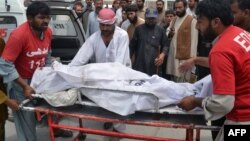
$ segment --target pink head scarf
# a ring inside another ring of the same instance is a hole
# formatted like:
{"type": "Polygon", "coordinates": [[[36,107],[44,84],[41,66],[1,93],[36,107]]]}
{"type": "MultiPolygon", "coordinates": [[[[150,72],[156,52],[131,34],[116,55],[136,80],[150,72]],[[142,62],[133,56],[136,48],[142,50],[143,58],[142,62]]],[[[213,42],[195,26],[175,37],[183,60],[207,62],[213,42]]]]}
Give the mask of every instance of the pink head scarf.
{"type": "Polygon", "coordinates": [[[99,23],[111,25],[115,23],[116,19],[115,12],[114,14],[113,10],[106,8],[102,8],[104,9],[100,10],[99,15],[98,13],[97,19],[99,22],[99,23]]]}

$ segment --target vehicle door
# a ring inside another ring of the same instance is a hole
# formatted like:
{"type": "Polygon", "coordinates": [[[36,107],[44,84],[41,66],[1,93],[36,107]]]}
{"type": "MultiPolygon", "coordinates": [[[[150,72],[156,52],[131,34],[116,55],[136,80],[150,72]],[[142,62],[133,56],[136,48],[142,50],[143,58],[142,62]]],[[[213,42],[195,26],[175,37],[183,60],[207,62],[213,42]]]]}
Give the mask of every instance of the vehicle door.
{"type": "Polygon", "coordinates": [[[72,8],[72,4],[68,5],[64,3],[56,2],[52,2],[47,4],[51,7],[51,16],[50,27],[52,28],[53,34],[53,38],[51,44],[52,52],[52,56],[55,57],[59,58],[60,61],[65,64],[69,63],[73,58],[75,56],[79,49],[85,41],[85,33],[83,29],[82,25],[76,14],[72,8]]]}

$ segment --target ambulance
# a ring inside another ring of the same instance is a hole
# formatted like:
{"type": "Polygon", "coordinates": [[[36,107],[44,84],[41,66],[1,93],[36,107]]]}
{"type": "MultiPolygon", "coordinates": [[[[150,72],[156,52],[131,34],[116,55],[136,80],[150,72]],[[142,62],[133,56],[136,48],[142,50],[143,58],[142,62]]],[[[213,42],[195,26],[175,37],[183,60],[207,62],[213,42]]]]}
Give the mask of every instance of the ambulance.
{"type": "Polygon", "coordinates": [[[23,5],[21,0],[0,0],[0,37],[4,39],[5,41],[6,42],[10,34],[15,28],[21,24],[26,21],[25,9],[24,5],[23,5]]]}

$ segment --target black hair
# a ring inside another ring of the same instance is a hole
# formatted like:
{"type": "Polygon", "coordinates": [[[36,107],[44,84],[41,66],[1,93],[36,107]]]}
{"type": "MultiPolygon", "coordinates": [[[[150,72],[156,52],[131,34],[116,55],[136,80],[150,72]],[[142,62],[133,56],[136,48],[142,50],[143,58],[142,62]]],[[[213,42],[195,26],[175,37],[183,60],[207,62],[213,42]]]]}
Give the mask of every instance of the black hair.
{"type": "Polygon", "coordinates": [[[26,16],[29,17],[29,16],[34,17],[39,14],[45,15],[49,15],[50,13],[50,9],[46,3],[38,1],[34,1],[36,2],[32,2],[28,7],[26,11],[26,16]]]}
{"type": "Polygon", "coordinates": [[[175,8],[175,4],[179,2],[182,2],[185,8],[187,7],[187,1],[185,0],[175,0],[174,4],[174,8],[175,8]]]}
{"type": "Polygon", "coordinates": [[[236,3],[234,2],[238,2],[238,0],[225,0],[231,4],[236,3]]]}
{"type": "Polygon", "coordinates": [[[81,1],[76,1],[73,6],[74,11],[76,8],[76,6],[81,6],[83,8],[84,7],[81,1]]]}
{"type": "Polygon", "coordinates": [[[199,16],[203,16],[207,17],[210,21],[215,18],[219,18],[225,27],[232,24],[234,19],[233,16],[232,11],[231,11],[229,3],[223,0],[202,0],[202,1],[198,3],[198,5],[196,9],[196,14],[199,18],[199,16]]]}
{"type": "Polygon", "coordinates": [[[173,14],[175,17],[175,11],[171,9],[165,11],[165,15],[169,14],[173,14]]]}
{"type": "Polygon", "coordinates": [[[136,4],[130,4],[132,5],[127,5],[126,8],[126,13],[129,12],[137,12],[138,10],[138,8],[136,4]]]}
{"type": "Polygon", "coordinates": [[[238,5],[241,10],[249,9],[250,11],[250,0],[238,0],[238,5]]]}
{"type": "Polygon", "coordinates": [[[127,4],[128,2],[128,0],[119,0],[122,1],[126,1],[127,4]]]}
{"type": "Polygon", "coordinates": [[[162,0],[157,0],[156,3],[158,2],[162,2],[163,5],[166,3],[162,0]]]}
{"type": "Polygon", "coordinates": [[[143,3],[145,3],[145,0],[142,0],[143,3]]]}

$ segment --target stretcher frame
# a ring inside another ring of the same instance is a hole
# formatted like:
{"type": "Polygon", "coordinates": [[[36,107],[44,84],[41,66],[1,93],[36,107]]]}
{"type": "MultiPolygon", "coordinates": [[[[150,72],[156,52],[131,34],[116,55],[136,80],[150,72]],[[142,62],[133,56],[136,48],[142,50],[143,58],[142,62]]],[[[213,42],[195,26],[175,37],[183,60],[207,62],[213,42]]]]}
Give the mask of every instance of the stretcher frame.
{"type": "MultiPolygon", "coordinates": [[[[26,100],[21,103],[20,106],[22,110],[31,111],[35,112],[39,122],[41,119],[43,114],[47,115],[48,119],[48,125],[50,133],[50,137],[51,141],[55,141],[54,132],[54,128],[61,129],[66,129],[75,131],[79,131],[78,135],[74,137],[72,141],[80,141],[85,139],[87,134],[93,134],[113,137],[135,139],[141,140],[160,141],[194,141],[192,140],[200,141],[200,130],[213,130],[215,131],[220,129],[219,127],[209,126],[202,124],[198,120],[203,118],[205,124],[205,120],[202,113],[194,114],[194,112],[185,112],[181,111],[177,112],[173,112],[173,105],[170,109],[172,110],[165,110],[170,107],[159,109],[158,107],[158,103],[156,103],[156,109],[142,112],[138,112],[132,115],[126,116],[121,116],[97,106],[94,102],[86,101],[82,100],[80,94],[78,94],[78,100],[75,105],[66,107],[58,108],[53,107],[48,104],[32,107],[26,107],[26,104],[30,102],[30,100],[26,100]],[[138,125],[156,127],[160,127],[178,129],[186,129],[186,136],[184,140],[170,138],[164,137],[158,137],[139,134],[135,134],[118,132],[106,130],[87,128],[83,126],[83,120],[89,120],[102,122],[123,123],[121,124],[138,125]],[[66,117],[77,118],[79,122],[79,127],[73,127],[75,126],[61,124],[53,119],[54,116],[60,117],[66,117]],[[109,116],[105,116],[89,112],[93,109],[99,111],[95,113],[104,113],[109,116]],[[181,121],[184,119],[196,120],[198,121],[181,121]],[[141,116],[137,118],[137,114],[141,116]],[[143,115],[143,119],[139,118],[143,115]]],[[[36,94],[32,97],[38,98],[42,98],[40,95],[36,94]]]]}

